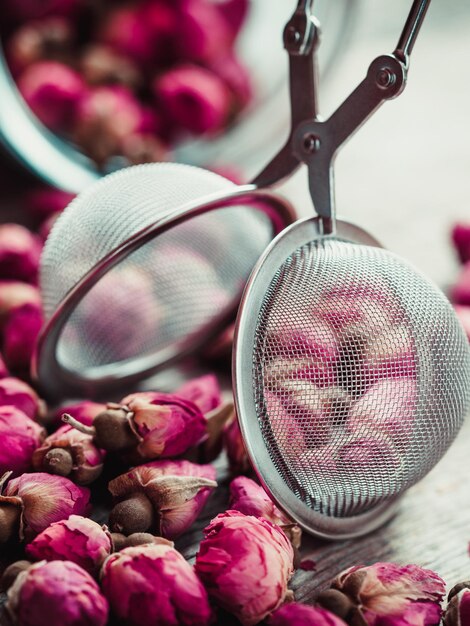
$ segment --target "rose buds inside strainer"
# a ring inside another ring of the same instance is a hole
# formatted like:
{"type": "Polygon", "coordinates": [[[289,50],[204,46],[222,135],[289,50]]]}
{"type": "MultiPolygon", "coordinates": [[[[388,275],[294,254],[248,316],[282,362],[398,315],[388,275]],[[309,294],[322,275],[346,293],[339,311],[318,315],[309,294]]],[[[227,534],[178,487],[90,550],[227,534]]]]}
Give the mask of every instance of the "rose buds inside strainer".
{"type": "MultiPolygon", "coordinates": [[[[371,65],[365,79],[328,120],[320,122],[316,110],[313,54],[318,26],[309,15],[309,3],[302,2],[285,32],[285,42],[291,56],[291,98],[300,88],[311,94],[309,115],[296,119],[298,104],[290,140],[290,154],[308,165],[311,197],[318,216],[292,224],[272,242],[255,267],[247,285],[238,314],[234,351],[234,394],[243,437],[254,468],[268,493],[293,520],[310,532],[325,538],[350,538],[373,530],[393,515],[399,496],[428,472],[438,462],[456,436],[470,405],[470,351],[467,339],[451,305],[439,289],[407,262],[387,251],[361,229],[335,219],[333,196],[333,159],[340,146],[382,102],[399,94],[404,87],[410,52],[429,2],[416,0],[394,55],[378,57],[371,65]]],[[[287,148],[260,176],[265,179],[290,166],[287,148]]]]}
{"type": "Polygon", "coordinates": [[[239,187],[219,175],[190,166],[164,163],[131,167],[105,177],[80,194],[63,212],[51,231],[42,256],[40,281],[46,324],[39,341],[34,368],[44,391],[52,395],[96,395],[116,386],[142,379],[173,361],[196,351],[210,341],[234,318],[244,285],[255,263],[270,240],[292,220],[291,205],[268,191],[258,190],[252,185],[239,187]]]}

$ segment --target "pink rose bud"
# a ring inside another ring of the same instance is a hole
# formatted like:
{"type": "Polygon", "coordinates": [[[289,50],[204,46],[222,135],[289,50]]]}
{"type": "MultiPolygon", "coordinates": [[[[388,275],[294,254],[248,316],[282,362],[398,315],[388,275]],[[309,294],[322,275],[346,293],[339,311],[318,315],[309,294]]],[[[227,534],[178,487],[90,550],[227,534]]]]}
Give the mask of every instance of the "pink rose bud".
{"type": "Polygon", "coordinates": [[[468,338],[470,339],[470,306],[458,305],[454,305],[454,310],[457,315],[468,338]]]}
{"type": "Polygon", "coordinates": [[[169,539],[174,539],[188,529],[199,515],[211,492],[218,485],[215,481],[215,470],[212,465],[198,465],[185,460],[179,461],[157,461],[139,466],[111,481],[108,486],[111,493],[118,502],[110,514],[110,527],[112,531],[128,535],[133,533],[150,531],[169,539]]]}
{"type": "Polygon", "coordinates": [[[454,586],[449,593],[448,598],[449,601],[445,613],[443,622],[445,626],[468,626],[470,623],[470,582],[466,581],[454,586]]]}
{"type": "Polygon", "coordinates": [[[289,595],[287,584],[293,572],[293,564],[294,552],[291,544],[282,530],[265,519],[244,515],[235,510],[217,516],[204,531],[205,537],[201,542],[195,565],[196,572],[204,584],[212,600],[229,612],[234,614],[244,626],[254,626],[281,605],[289,595]]]}
{"type": "Polygon", "coordinates": [[[283,605],[273,613],[267,621],[268,626],[346,626],[345,622],[334,614],[324,609],[293,602],[283,605]]]}
{"type": "Polygon", "coordinates": [[[75,198],[74,194],[50,187],[43,187],[32,191],[24,198],[24,207],[32,217],[36,218],[43,219],[61,212],[75,198]]]}
{"type": "Polygon", "coordinates": [[[230,482],[230,509],[238,511],[244,514],[266,519],[272,523],[281,527],[289,538],[294,548],[300,548],[301,534],[301,529],[286,515],[277,507],[267,494],[262,487],[249,478],[244,476],[239,476],[230,482]]]}
{"type": "MultiPolygon", "coordinates": [[[[23,474],[8,482],[0,498],[0,543],[4,543],[19,533],[19,538],[29,541],[54,522],[66,519],[72,514],[83,515],[88,507],[90,493],[87,488],[78,486],[66,478],[45,473],[23,474]]],[[[10,477],[7,473],[0,481],[0,487],[10,477]]]]}
{"type": "Polygon", "coordinates": [[[176,395],[160,393],[150,401],[134,398],[126,405],[131,413],[130,422],[133,429],[140,439],[137,448],[137,452],[142,459],[168,458],[181,455],[202,440],[206,434],[206,421],[200,409],[192,402],[176,395]]]}
{"type": "Polygon", "coordinates": [[[11,377],[7,377],[0,380],[0,406],[5,405],[10,405],[20,410],[32,419],[42,415],[45,409],[44,404],[39,398],[35,391],[26,383],[17,378],[11,377]]]}
{"type": "Polygon", "coordinates": [[[137,66],[129,59],[113,50],[110,46],[95,44],[86,48],[80,63],[81,71],[84,78],[89,85],[119,84],[131,89],[141,87],[143,79],[137,66]]]}
{"type": "Polygon", "coordinates": [[[233,418],[225,425],[222,436],[223,444],[227,454],[230,470],[233,475],[252,473],[253,469],[244,443],[237,416],[234,414],[233,418]]]}
{"type": "Polygon", "coordinates": [[[56,61],[41,61],[29,66],[20,76],[18,80],[18,87],[27,104],[40,121],[53,131],[62,132],[70,129],[78,110],[79,105],[86,92],[86,86],[79,74],[69,67],[56,61]]]}
{"type": "Polygon", "coordinates": [[[9,314],[13,310],[20,307],[25,304],[32,304],[38,307],[41,305],[40,293],[37,287],[26,283],[14,281],[0,281],[0,325],[3,325],[9,314]]]}
{"type": "Polygon", "coordinates": [[[384,332],[372,335],[367,342],[362,355],[367,375],[371,382],[381,378],[396,378],[404,376],[416,377],[417,371],[417,353],[412,335],[407,326],[403,325],[388,327],[384,332]]]}
{"type": "Polygon", "coordinates": [[[456,304],[463,305],[470,305],[470,262],[466,262],[460,272],[460,274],[455,285],[454,286],[451,291],[451,297],[452,301],[456,304]]]}
{"type": "Polygon", "coordinates": [[[30,469],[33,452],[41,443],[45,436],[45,431],[41,426],[32,420],[24,413],[13,406],[0,406],[0,476],[10,470],[16,475],[20,474],[30,469]]]}
{"type": "Polygon", "coordinates": [[[234,34],[228,23],[215,4],[198,0],[187,0],[182,4],[176,33],[178,37],[176,45],[180,57],[195,62],[202,61],[206,62],[228,53],[232,45],[234,34]]]}
{"type": "Polygon", "coordinates": [[[4,326],[4,339],[3,350],[5,358],[9,366],[13,370],[29,372],[31,360],[36,344],[38,336],[42,326],[43,320],[41,307],[32,303],[27,303],[11,311],[4,326]]]}
{"type": "Polygon", "coordinates": [[[50,562],[42,561],[31,566],[20,573],[8,591],[6,608],[17,624],[24,626],[49,626],[53,624],[59,624],[63,626],[105,626],[108,616],[108,605],[106,600],[101,594],[98,585],[89,574],[76,564],[72,562],[59,560],[50,562]]]}
{"type": "Polygon", "coordinates": [[[62,415],[65,413],[72,416],[76,420],[82,424],[87,426],[91,426],[95,417],[100,413],[106,410],[107,406],[104,404],[86,400],[71,404],[65,405],[56,411],[55,418],[57,422],[60,422],[62,415]]]}
{"type": "Polygon", "coordinates": [[[73,36],[71,25],[67,20],[59,16],[51,16],[39,21],[27,22],[15,31],[8,44],[8,59],[10,68],[14,74],[18,74],[28,65],[44,59],[64,60],[69,55],[73,36]]]}
{"type": "Polygon", "coordinates": [[[141,626],[148,623],[157,626],[208,626],[212,621],[212,614],[206,591],[196,575],[192,566],[167,542],[161,541],[155,544],[126,548],[119,552],[111,555],[104,564],[102,571],[101,586],[112,610],[118,619],[129,626],[141,626]]]}
{"type": "Polygon", "coordinates": [[[201,412],[205,414],[217,408],[222,403],[221,390],[217,379],[214,374],[210,374],[187,381],[174,394],[192,402],[199,408],[201,412]]]}
{"type": "MultiPolygon", "coordinates": [[[[377,563],[367,567],[358,566],[352,567],[337,576],[331,586],[352,602],[353,606],[349,613],[348,621],[358,614],[356,619],[373,626],[384,623],[394,626],[403,626],[411,624],[420,624],[420,626],[437,626],[441,617],[441,602],[445,593],[445,583],[435,572],[413,565],[402,566],[392,563],[377,563]]],[[[321,596],[317,599],[321,604],[321,596]]]]}
{"type": "Polygon", "coordinates": [[[452,240],[455,247],[460,260],[463,264],[470,260],[470,224],[466,223],[461,223],[455,225],[452,231],[452,240]]]}
{"type": "Polygon", "coordinates": [[[46,438],[41,446],[34,452],[32,460],[35,471],[42,471],[67,477],[78,485],[88,485],[98,478],[102,471],[105,453],[94,444],[92,436],[81,432],[69,425],[65,424],[46,438]]]}
{"type": "Polygon", "coordinates": [[[33,541],[26,546],[26,552],[29,557],[36,561],[42,560],[51,561],[57,560],[68,561],[75,563],[94,576],[99,570],[105,558],[110,555],[112,548],[110,535],[106,528],[87,518],[72,514],[68,519],[59,521],[52,524],[38,535],[33,541]]]}
{"type": "Polygon", "coordinates": [[[418,389],[417,382],[411,378],[405,377],[401,378],[392,378],[381,380],[371,386],[367,392],[352,405],[347,422],[347,427],[350,432],[361,435],[366,427],[370,432],[371,427],[378,433],[382,432],[392,437],[397,441],[406,441],[413,431],[415,413],[418,400],[418,389]]]}
{"type": "Polygon", "coordinates": [[[36,283],[38,274],[39,262],[42,249],[42,243],[39,238],[24,227],[18,224],[7,223],[0,225],[0,279],[7,280],[23,281],[31,283],[36,283]]]}
{"type": "Polygon", "coordinates": [[[187,64],[179,66],[169,70],[157,79],[154,85],[155,97],[176,125],[195,134],[213,133],[222,129],[227,122],[230,106],[230,94],[226,86],[218,76],[209,70],[199,66],[187,64]]]}

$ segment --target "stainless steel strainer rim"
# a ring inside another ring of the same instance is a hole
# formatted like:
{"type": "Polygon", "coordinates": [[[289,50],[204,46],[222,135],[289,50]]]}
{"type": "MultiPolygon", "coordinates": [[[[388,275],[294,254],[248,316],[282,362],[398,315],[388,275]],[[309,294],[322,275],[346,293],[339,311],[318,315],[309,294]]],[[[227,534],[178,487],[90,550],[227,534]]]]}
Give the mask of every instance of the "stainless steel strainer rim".
{"type": "Polygon", "coordinates": [[[130,384],[152,374],[196,350],[225,326],[235,315],[239,302],[239,297],[235,298],[232,305],[225,312],[188,340],[157,353],[123,361],[118,369],[114,365],[97,367],[95,372],[92,367],[88,376],[65,368],[58,360],[57,349],[65,325],[83,298],[104,275],[145,244],[179,224],[205,213],[235,206],[261,207],[274,209],[269,215],[275,235],[292,222],[294,210],[290,202],[277,192],[265,189],[258,189],[252,185],[237,186],[233,191],[215,193],[189,203],[156,219],[153,223],[134,234],[108,253],[86,273],[66,295],[42,330],[32,360],[32,376],[39,382],[48,380],[47,393],[51,395],[89,394],[98,389],[102,392],[126,383],[130,384]]]}
{"type": "MultiPolygon", "coordinates": [[[[366,534],[381,526],[395,513],[400,497],[394,497],[358,515],[343,518],[328,516],[313,510],[296,496],[279,474],[265,444],[258,420],[253,389],[253,371],[252,354],[255,337],[257,316],[253,307],[254,302],[261,308],[267,286],[273,277],[273,268],[281,266],[286,258],[286,249],[293,250],[317,239],[323,238],[320,218],[307,218],[294,223],[272,241],[257,263],[245,288],[237,320],[233,354],[233,390],[243,438],[250,458],[259,479],[273,500],[293,519],[308,532],[318,537],[328,539],[346,539],[366,534]],[[249,301],[250,307],[244,306],[249,301]],[[280,238],[283,243],[279,245],[280,238]]],[[[335,236],[353,243],[382,248],[378,241],[359,227],[337,219],[335,236]]]]}

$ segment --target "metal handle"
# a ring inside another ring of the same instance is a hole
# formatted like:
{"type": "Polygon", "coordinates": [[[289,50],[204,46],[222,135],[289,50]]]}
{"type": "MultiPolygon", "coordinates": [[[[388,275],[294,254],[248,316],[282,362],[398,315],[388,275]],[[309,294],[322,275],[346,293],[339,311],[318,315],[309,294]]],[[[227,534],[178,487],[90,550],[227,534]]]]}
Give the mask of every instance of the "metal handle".
{"type": "Polygon", "coordinates": [[[281,150],[253,182],[257,187],[270,186],[289,176],[303,163],[308,166],[310,192],[315,210],[322,219],[324,234],[333,232],[335,217],[334,194],[334,160],[339,149],[367,120],[385,101],[397,97],[403,90],[406,84],[409,58],[431,0],[415,0],[413,4],[396,49],[393,54],[380,56],[371,63],[365,78],[326,121],[320,121],[317,108],[317,80],[316,51],[319,40],[320,26],[311,13],[313,0],[299,0],[296,11],[284,30],[284,44],[290,57],[290,90],[292,123],[289,138],[281,150]]]}

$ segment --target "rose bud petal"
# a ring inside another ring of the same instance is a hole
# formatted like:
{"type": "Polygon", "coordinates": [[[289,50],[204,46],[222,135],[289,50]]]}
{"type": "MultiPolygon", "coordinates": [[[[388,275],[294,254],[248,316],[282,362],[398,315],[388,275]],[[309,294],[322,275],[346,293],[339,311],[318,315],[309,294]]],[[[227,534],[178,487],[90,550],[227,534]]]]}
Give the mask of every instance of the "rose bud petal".
{"type": "Polygon", "coordinates": [[[470,582],[464,582],[455,585],[449,593],[448,598],[449,602],[446,609],[443,622],[445,626],[468,626],[470,623],[470,582]]]}
{"type": "Polygon", "coordinates": [[[298,325],[291,321],[286,321],[283,316],[285,312],[277,311],[270,319],[267,340],[267,349],[271,358],[284,358],[287,351],[290,355],[317,361],[326,361],[333,364],[339,355],[339,346],[336,334],[326,321],[317,316],[313,316],[308,319],[308,324],[298,325]]]}
{"type": "Polygon", "coordinates": [[[118,53],[108,46],[96,44],[87,47],[81,59],[80,64],[82,75],[89,85],[119,84],[131,89],[135,89],[141,86],[143,80],[140,72],[137,66],[128,58],[118,53]]]}
{"type": "Polygon", "coordinates": [[[79,74],[69,67],[56,61],[41,61],[28,66],[18,79],[18,87],[27,104],[40,121],[53,131],[63,132],[70,129],[77,113],[79,104],[86,92],[86,86],[79,74]]]}
{"type": "Polygon", "coordinates": [[[345,626],[345,622],[334,614],[322,608],[292,602],[282,606],[273,613],[266,622],[270,626],[345,626]]]}
{"type": "Polygon", "coordinates": [[[8,58],[10,69],[16,74],[23,70],[28,65],[44,59],[62,60],[69,55],[73,36],[71,25],[67,20],[59,16],[51,16],[40,21],[27,22],[15,31],[9,42],[8,49],[8,58]]]}
{"type": "Polygon", "coordinates": [[[159,544],[130,547],[112,555],[104,562],[101,581],[103,592],[110,604],[111,609],[118,619],[129,626],[141,626],[148,623],[157,626],[205,626],[212,623],[212,614],[206,591],[196,575],[192,567],[179,552],[161,539],[159,544]]]}
{"type": "Polygon", "coordinates": [[[227,454],[230,470],[233,475],[252,473],[253,469],[245,445],[236,414],[234,414],[231,420],[225,425],[222,436],[223,444],[227,454]]]}
{"type": "Polygon", "coordinates": [[[249,478],[244,476],[239,476],[230,482],[230,509],[238,511],[246,515],[251,515],[257,517],[262,517],[272,523],[281,527],[290,540],[294,548],[300,548],[301,536],[301,529],[286,515],[278,508],[270,498],[262,487],[249,478]]]}
{"type": "Polygon", "coordinates": [[[42,247],[42,243],[39,238],[23,226],[16,224],[7,223],[0,225],[0,278],[9,280],[22,281],[33,283],[37,282],[39,263],[42,247]]]}
{"type": "Polygon", "coordinates": [[[24,371],[29,372],[31,360],[43,322],[42,310],[38,305],[31,303],[27,303],[11,311],[6,321],[4,328],[4,339],[3,350],[5,358],[10,368],[19,371],[24,371]]]}
{"type": "Polygon", "coordinates": [[[176,395],[168,394],[159,394],[149,402],[138,398],[130,401],[127,405],[132,414],[130,421],[133,428],[141,440],[136,449],[142,459],[154,459],[160,457],[167,458],[181,455],[191,447],[199,443],[206,434],[206,421],[202,413],[195,404],[176,395]]]}
{"type": "Polygon", "coordinates": [[[177,37],[177,49],[180,57],[193,61],[209,61],[229,52],[233,42],[233,33],[227,21],[213,3],[196,0],[186,0],[182,6],[178,16],[177,37]]]}
{"type": "Polygon", "coordinates": [[[371,386],[367,392],[352,405],[347,422],[347,427],[350,432],[360,435],[366,426],[372,427],[379,432],[383,432],[393,437],[397,442],[406,442],[407,438],[412,434],[414,425],[414,417],[418,399],[418,387],[415,379],[405,378],[393,378],[381,380],[371,386]]]}
{"type": "Polygon", "coordinates": [[[205,538],[201,543],[195,565],[196,572],[206,587],[212,600],[229,612],[234,614],[244,626],[251,626],[259,622],[280,606],[289,595],[287,584],[293,572],[293,548],[283,531],[265,519],[244,515],[235,510],[217,516],[204,530],[205,538]]]}
{"type": "Polygon", "coordinates": [[[385,623],[397,626],[412,624],[420,624],[420,626],[434,626],[439,623],[441,615],[441,602],[445,592],[445,583],[435,572],[413,565],[402,566],[392,563],[377,563],[367,567],[355,566],[341,573],[332,583],[332,587],[347,596],[353,603],[365,622],[371,626],[385,623]]]}
{"type": "Polygon", "coordinates": [[[52,216],[63,211],[74,198],[74,194],[58,189],[50,187],[43,187],[32,191],[26,196],[23,203],[24,207],[32,217],[42,219],[52,216]]]}
{"type": "Polygon", "coordinates": [[[31,418],[35,418],[42,415],[45,409],[43,401],[41,401],[35,391],[26,383],[18,378],[11,377],[7,377],[0,380],[0,406],[5,405],[10,405],[15,407],[31,418]]]}
{"type": "Polygon", "coordinates": [[[61,626],[105,626],[108,616],[108,605],[106,599],[101,595],[99,587],[90,575],[75,563],[67,561],[54,561],[48,562],[42,561],[33,565],[18,575],[15,581],[8,591],[6,608],[17,624],[24,626],[48,626],[52,624],[61,624],[61,626]]]}
{"type": "Polygon", "coordinates": [[[68,519],[59,521],[52,524],[38,535],[33,541],[26,546],[26,553],[32,559],[37,561],[42,560],[51,561],[58,560],[74,562],[88,572],[94,575],[98,572],[104,560],[112,552],[111,539],[109,533],[106,528],[87,518],[72,514],[68,519]]]}
{"type": "Polygon", "coordinates": [[[1,442],[0,451],[0,476],[10,470],[16,475],[20,474],[26,471],[30,468],[33,454],[35,450],[41,443],[45,436],[45,431],[41,426],[32,420],[24,413],[13,406],[0,406],[0,438],[1,442]]]}
{"type": "Polygon", "coordinates": [[[55,421],[60,422],[61,418],[64,413],[69,414],[79,422],[87,426],[91,426],[95,417],[100,413],[106,410],[107,406],[104,404],[86,400],[71,404],[65,405],[56,411],[55,416],[55,421]]]}
{"type": "Polygon", "coordinates": [[[455,247],[461,262],[465,263],[470,260],[470,225],[467,223],[460,223],[456,224],[452,230],[452,241],[455,247]]]}
{"type": "Polygon", "coordinates": [[[215,409],[222,403],[222,399],[220,387],[217,378],[214,374],[210,374],[187,381],[174,394],[192,402],[205,414],[215,409]]]}
{"type": "Polygon", "coordinates": [[[211,490],[217,486],[215,479],[215,469],[210,465],[198,465],[185,460],[178,461],[156,461],[139,466],[111,481],[108,487],[110,492],[118,501],[110,515],[110,529],[127,535],[132,533],[149,531],[170,539],[177,537],[190,527],[200,513],[210,494],[211,490]]]}
{"type": "Polygon", "coordinates": [[[226,123],[231,103],[230,93],[227,87],[219,77],[208,69],[194,65],[187,64],[179,66],[169,70],[157,79],[154,85],[155,97],[176,125],[195,134],[212,133],[221,130],[226,123]]]}
{"type": "MultiPolygon", "coordinates": [[[[73,514],[81,515],[85,513],[88,507],[90,493],[87,488],[78,486],[66,478],[45,473],[32,473],[22,475],[8,482],[0,498],[0,542],[5,542],[18,532],[19,538],[29,541],[54,522],[66,519],[73,514]]],[[[8,479],[8,475],[3,477],[3,482],[8,479]]]]}
{"type": "Polygon", "coordinates": [[[417,354],[415,344],[411,333],[407,326],[401,325],[387,328],[384,332],[377,334],[371,336],[365,346],[362,356],[367,373],[371,383],[380,378],[395,378],[403,376],[415,377],[417,373],[417,354]]]}
{"type": "Polygon", "coordinates": [[[77,484],[86,485],[97,479],[102,472],[105,453],[94,444],[92,435],[86,434],[77,430],[70,425],[66,424],[45,439],[42,445],[35,450],[32,458],[33,468],[37,471],[42,471],[67,477],[77,484]]]}
{"type": "Polygon", "coordinates": [[[0,325],[3,325],[9,314],[13,310],[25,304],[29,303],[39,307],[41,303],[40,293],[37,287],[26,283],[14,281],[0,281],[0,325]]]}
{"type": "Polygon", "coordinates": [[[454,303],[462,305],[470,305],[470,262],[466,262],[461,270],[456,283],[451,290],[451,298],[454,303]]]}
{"type": "Polygon", "coordinates": [[[454,310],[457,315],[468,338],[470,339],[470,307],[462,305],[454,305],[454,310]]]}

